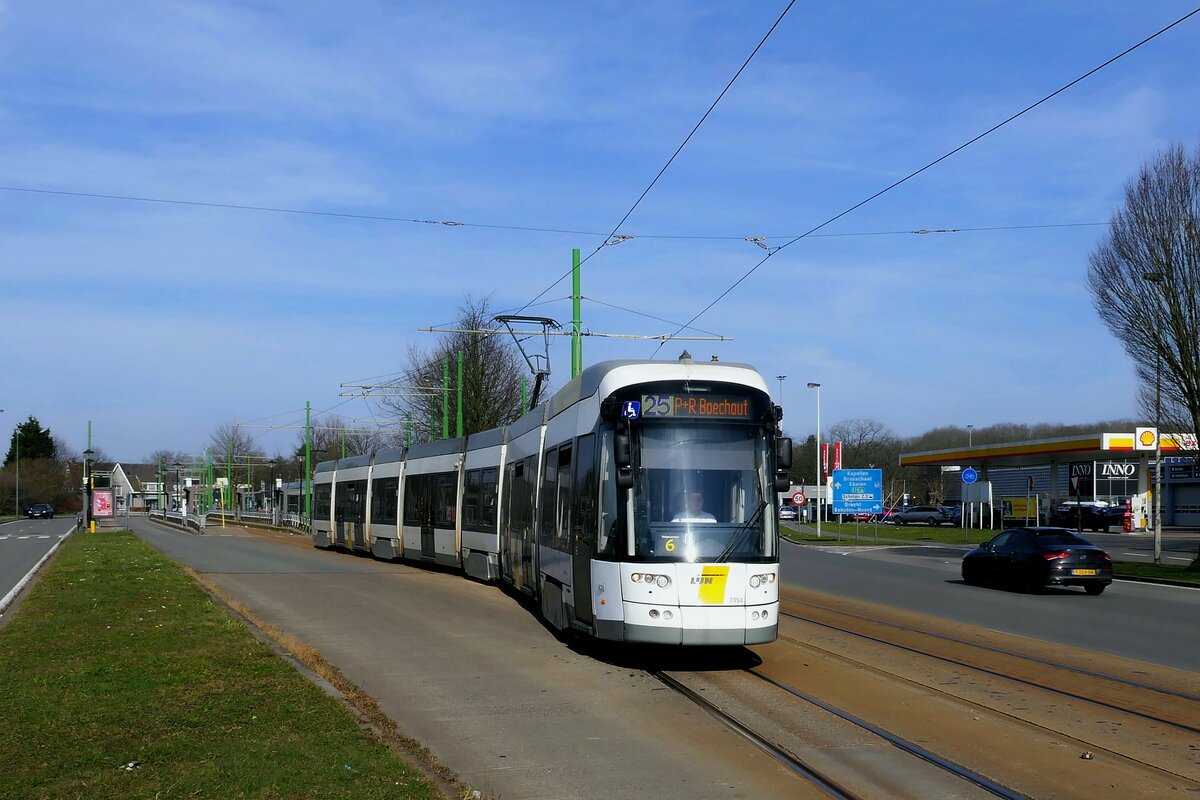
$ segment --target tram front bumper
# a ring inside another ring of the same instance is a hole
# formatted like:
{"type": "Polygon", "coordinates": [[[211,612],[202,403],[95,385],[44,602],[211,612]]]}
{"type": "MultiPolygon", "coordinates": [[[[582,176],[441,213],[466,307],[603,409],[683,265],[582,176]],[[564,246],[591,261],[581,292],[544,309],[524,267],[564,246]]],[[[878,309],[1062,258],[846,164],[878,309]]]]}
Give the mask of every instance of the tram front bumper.
{"type": "Polygon", "coordinates": [[[598,638],[639,643],[726,646],[758,644],[774,641],[778,632],[778,602],[757,606],[699,606],[670,607],[624,602],[624,621],[596,619],[595,631],[598,638]]]}

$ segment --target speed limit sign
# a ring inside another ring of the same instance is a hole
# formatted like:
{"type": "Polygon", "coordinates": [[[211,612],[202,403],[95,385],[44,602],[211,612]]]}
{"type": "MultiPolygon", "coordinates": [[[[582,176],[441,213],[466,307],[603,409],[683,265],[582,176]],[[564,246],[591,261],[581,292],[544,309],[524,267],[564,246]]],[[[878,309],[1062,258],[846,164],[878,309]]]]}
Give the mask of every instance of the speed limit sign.
{"type": "Polygon", "coordinates": [[[800,506],[806,504],[807,499],[805,494],[802,492],[795,492],[792,496],[792,501],[794,505],[800,506]]]}

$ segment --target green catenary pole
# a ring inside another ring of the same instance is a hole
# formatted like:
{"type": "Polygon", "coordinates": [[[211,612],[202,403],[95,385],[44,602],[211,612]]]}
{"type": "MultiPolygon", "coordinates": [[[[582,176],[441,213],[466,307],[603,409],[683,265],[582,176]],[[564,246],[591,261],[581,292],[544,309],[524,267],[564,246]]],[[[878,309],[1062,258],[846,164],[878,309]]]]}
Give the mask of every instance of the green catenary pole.
{"type": "Polygon", "coordinates": [[[524,376],[522,377],[521,392],[521,402],[520,415],[526,414],[526,408],[528,400],[528,379],[524,376]]]}
{"type": "Polygon", "coordinates": [[[571,378],[577,376],[582,370],[581,310],[580,249],[572,249],[572,256],[572,355],[571,378]]]}
{"type": "Polygon", "coordinates": [[[442,406],[442,432],[441,439],[449,439],[449,390],[450,386],[449,369],[449,358],[445,356],[443,364],[442,406]]]}
{"type": "Polygon", "coordinates": [[[340,455],[341,459],[346,459],[346,429],[343,427],[341,430],[341,442],[340,455]]]}
{"type": "Polygon", "coordinates": [[[456,430],[456,437],[463,436],[464,419],[463,416],[463,379],[464,351],[457,351],[457,386],[458,384],[457,397],[456,430]]]}
{"type": "Polygon", "coordinates": [[[413,424],[411,412],[406,412],[406,427],[407,431],[406,436],[406,446],[411,448],[412,444],[413,424]]]}

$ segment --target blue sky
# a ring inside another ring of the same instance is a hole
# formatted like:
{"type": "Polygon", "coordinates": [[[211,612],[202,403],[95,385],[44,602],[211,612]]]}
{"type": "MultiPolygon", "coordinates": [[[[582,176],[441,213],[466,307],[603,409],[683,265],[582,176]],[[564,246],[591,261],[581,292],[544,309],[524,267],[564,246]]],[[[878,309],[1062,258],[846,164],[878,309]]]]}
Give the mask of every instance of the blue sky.
{"type": "MultiPolygon", "coordinates": [[[[783,9],[785,2],[344,2],[0,2],[0,186],[607,233],[615,225],[783,9]]],[[[519,308],[569,268],[570,249],[595,250],[603,237],[289,215],[0,191],[0,307],[7,335],[0,356],[5,430],[30,413],[81,450],[90,418],[98,445],[115,458],[134,461],[159,448],[197,452],[218,424],[261,419],[292,424],[308,399],[320,411],[340,402],[338,384],[400,370],[409,346],[432,342],[419,328],[451,321],[466,292],[491,296],[495,309],[519,308]]],[[[996,123],[1191,10],[1190,2],[1063,2],[798,3],[675,163],[620,231],[640,237],[602,250],[584,268],[583,295],[682,323],[701,310],[764,253],[738,237],[800,234],[996,123]],[[734,236],[730,239],[657,239],[662,236],[734,236]]],[[[1096,317],[1084,284],[1087,261],[1103,226],[1025,230],[811,238],[781,252],[694,324],[734,338],[733,343],[670,343],[657,353],[750,362],[770,379],[784,373],[785,427],[797,436],[811,432],[815,400],[803,383],[822,382],[822,422],[868,416],[907,436],[944,424],[1097,420],[1135,415],[1133,368],[1096,317]]],[[[1173,141],[1195,142],[1200,131],[1199,15],[982,141],[822,231],[836,233],[1106,222],[1139,164],[1173,141]]],[[[585,301],[584,325],[592,331],[661,334],[674,327],[585,301]]],[[[588,339],[585,360],[651,356],[655,343],[588,339]]],[[[553,352],[556,383],[567,379],[570,348],[562,339],[553,352]]],[[[528,311],[570,320],[565,298],[528,311]]],[[[293,431],[260,435],[268,451],[291,445],[293,431]]],[[[358,399],[337,409],[350,420],[374,414],[358,399]]],[[[544,297],[566,298],[567,282],[544,297]]]]}

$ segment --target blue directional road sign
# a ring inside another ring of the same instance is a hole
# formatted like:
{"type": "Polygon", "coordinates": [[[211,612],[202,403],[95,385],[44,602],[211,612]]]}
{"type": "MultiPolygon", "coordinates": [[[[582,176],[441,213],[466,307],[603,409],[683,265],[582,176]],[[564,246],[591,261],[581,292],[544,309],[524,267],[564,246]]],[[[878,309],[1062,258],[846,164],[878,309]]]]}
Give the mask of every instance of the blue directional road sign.
{"type": "Polygon", "coordinates": [[[974,484],[978,479],[978,472],[972,468],[968,467],[961,472],[961,479],[964,484],[974,484]]]}
{"type": "Polygon", "coordinates": [[[882,514],[883,496],[882,469],[843,469],[833,471],[832,514],[882,514]]]}

